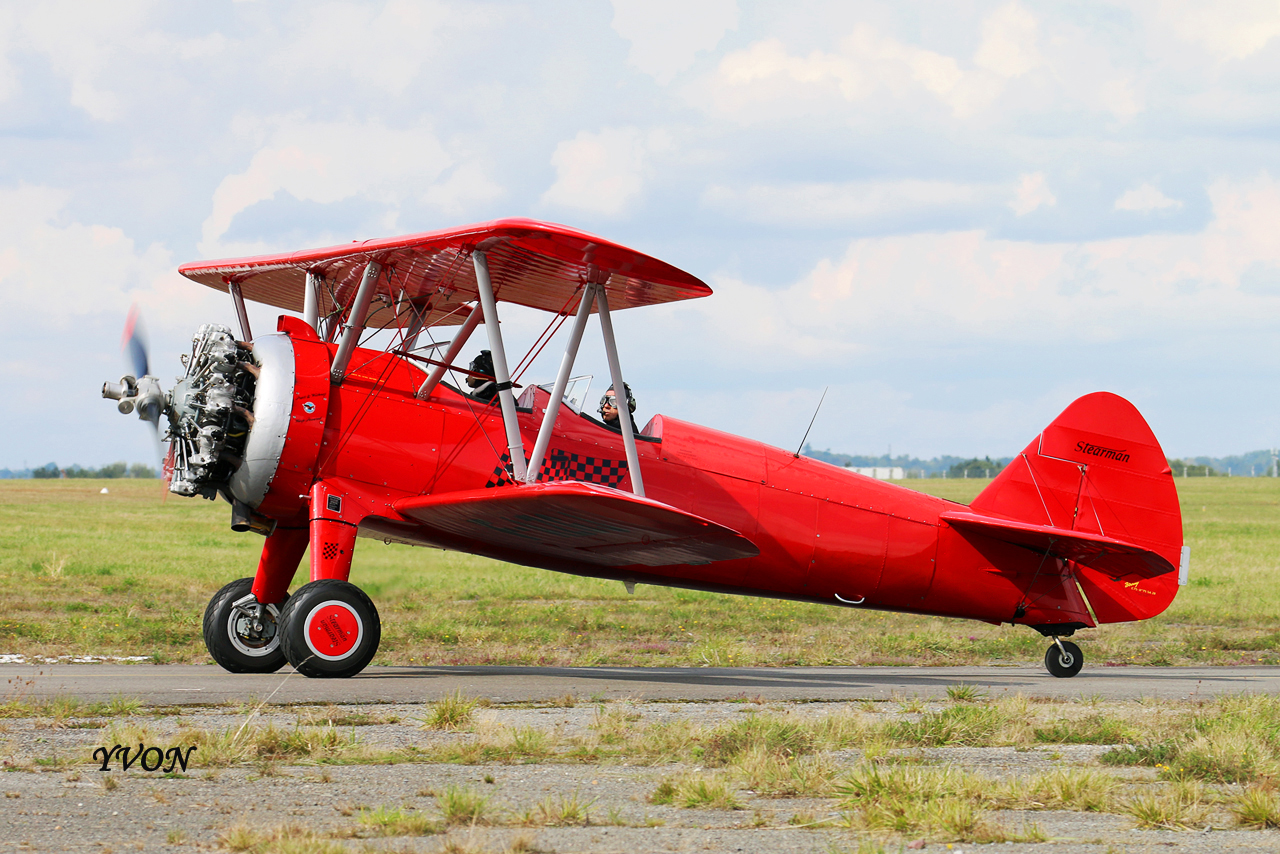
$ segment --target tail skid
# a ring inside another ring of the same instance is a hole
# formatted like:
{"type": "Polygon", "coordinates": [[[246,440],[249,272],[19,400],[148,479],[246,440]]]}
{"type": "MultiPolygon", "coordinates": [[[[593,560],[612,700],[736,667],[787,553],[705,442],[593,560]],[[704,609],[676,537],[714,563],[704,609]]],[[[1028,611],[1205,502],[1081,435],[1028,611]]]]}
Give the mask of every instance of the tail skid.
{"type": "Polygon", "coordinates": [[[1131,403],[1116,395],[1104,392],[1087,395],[1074,402],[1019,454],[964,512],[945,513],[942,517],[956,528],[1029,548],[1064,561],[1063,585],[1078,585],[1099,623],[1145,620],[1164,611],[1178,592],[1179,565],[1183,560],[1181,515],[1174,481],[1162,449],[1146,422],[1131,403]]]}

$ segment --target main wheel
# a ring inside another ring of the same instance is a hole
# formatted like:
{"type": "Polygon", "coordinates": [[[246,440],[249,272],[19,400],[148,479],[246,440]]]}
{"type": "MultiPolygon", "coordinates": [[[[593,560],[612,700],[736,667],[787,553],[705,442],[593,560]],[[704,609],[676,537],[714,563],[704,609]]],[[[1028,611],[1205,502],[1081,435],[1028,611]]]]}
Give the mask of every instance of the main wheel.
{"type": "Polygon", "coordinates": [[[1084,661],[1083,653],[1077,645],[1069,641],[1062,641],[1060,649],[1057,643],[1050,646],[1045,655],[1045,664],[1051,675],[1060,678],[1067,678],[1075,676],[1082,668],[1084,661]]]}
{"type": "Polygon", "coordinates": [[[281,613],[283,651],[290,664],[307,677],[342,678],[356,675],[373,659],[380,642],[380,621],[377,611],[369,597],[357,587],[347,582],[335,580],[320,580],[304,585],[295,592],[281,613]]]}
{"type": "Polygon", "coordinates": [[[288,600],[267,604],[259,603],[252,593],[253,578],[242,578],[227,584],[212,597],[206,609],[203,620],[203,636],[207,649],[216,663],[232,673],[271,673],[281,668],[287,661],[281,648],[279,628],[281,612],[288,600]]]}

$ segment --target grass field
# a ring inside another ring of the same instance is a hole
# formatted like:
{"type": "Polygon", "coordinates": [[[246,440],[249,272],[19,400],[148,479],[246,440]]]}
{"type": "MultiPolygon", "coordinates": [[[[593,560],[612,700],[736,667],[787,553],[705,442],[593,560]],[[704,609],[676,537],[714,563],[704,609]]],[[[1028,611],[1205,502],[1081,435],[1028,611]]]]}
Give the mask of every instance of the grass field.
{"type": "MultiPolygon", "coordinates": [[[[940,664],[1018,663],[1041,660],[1046,643],[1030,629],[639,586],[630,596],[619,583],[579,578],[462,555],[359,540],[352,577],[377,603],[384,622],[379,664],[708,665],[940,664]]],[[[200,619],[209,597],[226,581],[253,574],[262,541],[257,535],[231,533],[226,504],[172,497],[164,502],[158,480],[9,480],[0,484],[0,654],[146,656],[158,662],[208,661],[200,636],[200,619]]],[[[1142,623],[1104,626],[1077,636],[1093,664],[1280,663],[1280,478],[1196,478],[1178,480],[1187,542],[1192,550],[1191,581],[1164,616],[1142,623]]],[[[903,484],[965,502],[988,483],[983,480],[918,480],[903,484]]]]}

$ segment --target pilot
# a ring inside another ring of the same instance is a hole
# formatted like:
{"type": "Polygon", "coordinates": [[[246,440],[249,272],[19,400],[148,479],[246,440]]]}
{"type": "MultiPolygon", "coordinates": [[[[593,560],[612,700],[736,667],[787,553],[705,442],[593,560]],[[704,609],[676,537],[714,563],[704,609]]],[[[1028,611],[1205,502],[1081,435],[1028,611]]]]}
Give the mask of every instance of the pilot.
{"type": "MultiPolygon", "coordinates": [[[[471,395],[485,402],[492,401],[497,394],[496,380],[473,376],[467,376],[466,383],[472,390],[471,395]]],[[[494,364],[490,350],[482,350],[469,366],[469,371],[494,377],[494,364]]]]}
{"type": "MultiPolygon", "coordinates": [[[[601,399],[599,410],[601,418],[605,425],[613,429],[621,431],[621,426],[619,420],[619,411],[613,385],[610,385],[609,389],[601,399]]],[[[629,411],[628,416],[631,421],[633,434],[639,435],[639,430],[636,426],[633,414],[636,408],[636,401],[628,384],[624,383],[624,387],[629,411]]]]}

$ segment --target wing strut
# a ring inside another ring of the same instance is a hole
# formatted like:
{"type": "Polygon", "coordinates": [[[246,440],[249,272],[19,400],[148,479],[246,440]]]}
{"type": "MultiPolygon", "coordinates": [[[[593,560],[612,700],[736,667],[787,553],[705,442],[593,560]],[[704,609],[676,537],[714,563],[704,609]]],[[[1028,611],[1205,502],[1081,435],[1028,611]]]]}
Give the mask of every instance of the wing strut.
{"type": "Polygon", "coordinates": [[[478,306],[474,306],[466,320],[456,334],[444,356],[440,357],[441,364],[433,366],[429,374],[415,395],[419,399],[427,399],[443,377],[448,365],[453,365],[458,355],[479,323],[484,317],[483,311],[478,306]]]}
{"type": "Polygon", "coordinates": [[[240,284],[234,281],[228,280],[227,284],[228,290],[232,298],[242,335],[242,340],[247,343],[253,340],[246,308],[240,284]]]}
{"type": "Polygon", "coordinates": [[[529,466],[527,478],[529,482],[535,482],[539,472],[550,441],[554,425],[574,363],[595,296],[596,285],[588,283],[584,288],[576,316],[557,377],[542,421],[529,466]]]}
{"type": "Polygon", "coordinates": [[[319,335],[319,312],[320,296],[322,279],[320,275],[314,272],[308,271],[306,275],[306,280],[304,292],[304,319],[319,335]]]}
{"type": "Polygon", "coordinates": [[[363,331],[369,308],[382,267],[377,261],[369,261],[365,268],[362,280],[352,305],[332,364],[331,379],[335,386],[343,381],[350,359],[357,345],[359,337],[363,331]]]}
{"type": "Polygon", "coordinates": [[[629,403],[625,393],[626,388],[621,371],[605,288],[601,285],[596,292],[598,312],[615,395],[619,402],[619,418],[634,494],[641,497],[645,495],[640,469],[629,403]]]}
{"type": "Polygon", "coordinates": [[[482,250],[476,249],[471,254],[492,356],[499,398],[501,406],[513,476],[516,481],[526,481],[527,473],[522,438],[518,426],[516,404],[504,348],[486,256],[482,250]]]}

